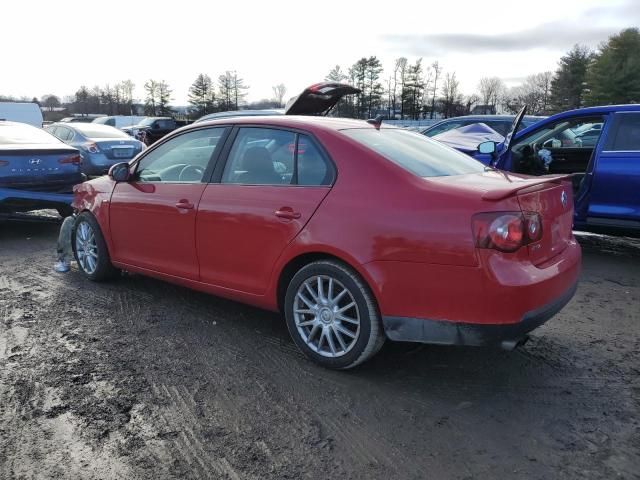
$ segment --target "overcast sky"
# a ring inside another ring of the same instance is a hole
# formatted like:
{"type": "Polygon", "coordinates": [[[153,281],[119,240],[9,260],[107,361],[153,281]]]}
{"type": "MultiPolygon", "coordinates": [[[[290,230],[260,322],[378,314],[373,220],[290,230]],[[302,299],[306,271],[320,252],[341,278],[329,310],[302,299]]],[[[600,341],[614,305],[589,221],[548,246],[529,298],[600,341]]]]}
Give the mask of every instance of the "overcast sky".
{"type": "Polygon", "coordinates": [[[559,57],[578,42],[594,47],[622,28],[640,25],[640,0],[555,0],[515,1],[511,0],[385,1],[326,0],[320,1],[240,0],[225,2],[184,0],[176,1],[68,0],[50,1],[18,0],[3,2],[0,23],[0,94],[17,96],[72,95],[80,85],[106,85],[130,78],[136,85],[136,97],[143,98],[142,84],[148,79],[166,80],[173,90],[173,104],[185,104],[189,86],[200,71],[215,77],[226,70],[236,70],[250,87],[248,100],[272,97],[272,86],[283,82],[288,88],[287,98],[323,78],[336,63],[346,69],[362,56],[377,55],[388,70],[396,57],[422,58],[427,65],[437,59],[446,71],[456,71],[464,93],[474,93],[479,77],[499,75],[512,86],[529,74],[555,69],[559,57]]]}

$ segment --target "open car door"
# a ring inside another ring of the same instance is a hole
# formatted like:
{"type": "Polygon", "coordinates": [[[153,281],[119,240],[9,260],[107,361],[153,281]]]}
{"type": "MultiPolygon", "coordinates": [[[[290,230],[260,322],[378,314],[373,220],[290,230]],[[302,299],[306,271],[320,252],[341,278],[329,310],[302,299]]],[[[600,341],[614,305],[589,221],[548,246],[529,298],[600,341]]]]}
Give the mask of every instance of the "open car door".
{"type": "Polygon", "coordinates": [[[361,90],[350,85],[342,83],[332,82],[322,82],[310,86],[297,96],[292,98],[286,105],[285,110],[285,115],[325,115],[336,105],[338,101],[346,95],[360,93],[361,90]]]}
{"type": "Polygon", "coordinates": [[[504,153],[508,152],[511,146],[512,141],[513,137],[518,130],[522,122],[522,120],[526,113],[527,107],[525,104],[515,117],[510,130],[505,137],[503,151],[504,153]]]}

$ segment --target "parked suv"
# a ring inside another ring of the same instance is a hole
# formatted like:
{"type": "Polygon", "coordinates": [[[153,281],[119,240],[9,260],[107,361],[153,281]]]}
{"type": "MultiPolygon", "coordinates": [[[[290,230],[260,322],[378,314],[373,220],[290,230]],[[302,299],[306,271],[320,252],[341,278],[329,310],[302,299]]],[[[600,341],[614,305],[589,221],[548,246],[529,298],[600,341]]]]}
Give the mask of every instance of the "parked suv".
{"type": "Polygon", "coordinates": [[[134,137],[138,138],[143,131],[147,145],[153,143],[178,128],[187,124],[185,121],[178,121],[170,117],[146,117],[136,125],[133,125],[129,127],[121,128],[124,132],[134,137]]]}

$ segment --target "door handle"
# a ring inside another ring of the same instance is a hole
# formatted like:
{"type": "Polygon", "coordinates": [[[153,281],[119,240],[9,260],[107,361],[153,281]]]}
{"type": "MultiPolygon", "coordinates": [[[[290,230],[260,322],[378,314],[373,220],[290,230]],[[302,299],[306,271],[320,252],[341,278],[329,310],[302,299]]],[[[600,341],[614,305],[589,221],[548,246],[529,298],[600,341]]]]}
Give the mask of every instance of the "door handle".
{"type": "Polygon", "coordinates": [[[181,209],[193,209],[195,205],[187,200],[180,200],[175,204],[176,208],[181,209]]]}
{"type": "Polygon", "coordinates": [[[297,212],[295,212],[289,207],[283,207],[274,212],[277,217],[290,220],[297,219],[301,218],[301,213],[297,212]]]}

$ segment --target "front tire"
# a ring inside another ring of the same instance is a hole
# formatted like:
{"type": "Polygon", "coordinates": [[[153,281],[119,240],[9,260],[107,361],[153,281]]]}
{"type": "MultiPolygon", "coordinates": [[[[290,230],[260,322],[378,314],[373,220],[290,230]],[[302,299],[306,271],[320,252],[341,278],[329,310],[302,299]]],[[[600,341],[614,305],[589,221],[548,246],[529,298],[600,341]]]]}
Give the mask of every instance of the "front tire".
{"type": "Polygon", "coordinates": [[[72,230],[72,244],[74,255],[81,273],[90,280],[98,282],[116,277],[119,272],[111,263],[109,253],[99,225],[93,215],[88,212],[83,212],[77,217],[72,230]]]}
{"type": "Polygon", "coordinates": [[[385,341],[385,337],[375,300],[369,288],[357,273],[342,263],[331,260],[321,260],[309,264],[301,268],[292,279],[287,289],[284,305],[287,327],[295,343],[305,355],[315,362],[325,367],[335,369],[348,369],[357,366],[370,358],[378,352],[385,341]]]}

